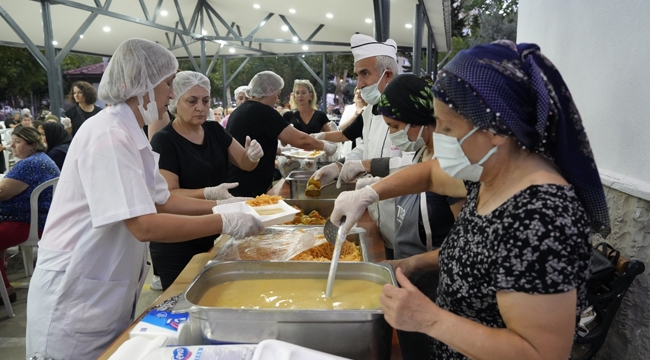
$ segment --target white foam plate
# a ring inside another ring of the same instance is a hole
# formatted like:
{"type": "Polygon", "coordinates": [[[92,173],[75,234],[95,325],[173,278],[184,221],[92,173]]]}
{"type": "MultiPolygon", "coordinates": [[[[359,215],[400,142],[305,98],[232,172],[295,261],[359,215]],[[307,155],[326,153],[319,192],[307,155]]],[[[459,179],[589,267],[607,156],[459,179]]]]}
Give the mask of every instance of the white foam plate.
{"type": "Polygon", "coordinates": [[[265,226],[279,225],[292,220],[299,211],[280,199],[277,204],[253,207],[249,206],[244,203],[247,207],[259,217],[265,226]],[[262,215],[258,212],[269,211],[282,211],[269,215],[262,215]]]}
{"type": "Polygon", "coordinates": [[[346,360],[346,358],[341,357],[325,353],[289,343],[277,340],[264,340],[258,344],[253,356],[252,360],[266,360],[270,359],[277,360],[346,360]]]}
{"type": "Polygon", "coordinates": [[[304,150],[300,149],[294,149],[296,150],[283,151],[282,154],[283,155],[287,157],[293,158],[304,159],[316,159],[326,154],[325,153],[325,152],[321,150],[317,151],[321,151],[318,155],[314,155],[310,156],[309,154],[313,153],[313,151],[304,150]]]}

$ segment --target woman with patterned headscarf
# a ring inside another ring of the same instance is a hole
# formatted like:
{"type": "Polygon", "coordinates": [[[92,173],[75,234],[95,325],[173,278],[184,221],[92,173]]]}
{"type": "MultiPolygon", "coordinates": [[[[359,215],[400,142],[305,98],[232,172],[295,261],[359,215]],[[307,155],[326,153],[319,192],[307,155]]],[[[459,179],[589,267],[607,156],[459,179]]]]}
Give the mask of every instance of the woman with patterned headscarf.
{"type": "Polygon", "coordinates": [[[569,357],[578,320],[585,301],[590,258],[590,235],[596,233],[606,236],[609,232],[609,219],[602,185],[581,119],[567,87],[558,71],[534,44],[518,44],[502,41],[460,52],[440,73],[432,90],[437,123],[434,138],[435,160],[414,165],[361,190],[341,194],[336,202],[331,221],[339,225],[342,216],[347,216],[344,230],[355,223],[367,205],[378,200],[427,190],[450,196],[468,198],[456,222],[440,249],[393,263],[401,288],[386,286],[380,300],[387,320],[396,329],[426,333],[434,339],[435,358],[443,359],[484,358],[515,359],[556,359],[569,357]],[[406,277],[415,271],[439,269],[438,297],[435,304],[418,291],[406,277]]]}

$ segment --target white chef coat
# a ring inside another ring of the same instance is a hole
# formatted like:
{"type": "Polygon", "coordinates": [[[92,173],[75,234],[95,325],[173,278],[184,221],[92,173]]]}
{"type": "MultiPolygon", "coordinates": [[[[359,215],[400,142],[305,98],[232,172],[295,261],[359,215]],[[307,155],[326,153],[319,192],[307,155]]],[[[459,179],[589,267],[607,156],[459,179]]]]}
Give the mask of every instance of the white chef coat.
{"type": "MultiPolygon", "coordinates": [[[[398,148],[393,145],[389,136],[389,129],[384,120],[382,115],[374,115],[372,111],[373,106],[367,106],[362,113],[363,121],[363,141],[359,144],[346,156],[346,160],[364,160],[387,157],[391,158],[389,167],[391,172],[398,170],[412,163],[412,153],[407,154],[403,154],[398,148]]],[[[371,205],[368,208],[371,217],[376,223],[385,241],[385,247],[392,249],[395,237],[395,199],[387,199],[371,205]]]]}
{"type": "Polygon", "coordinates": [[[163,204],[170,198],[167,183],[159,173],[158,154],[153,152],[131,109],[124,102],[107,108],[85,122],[71,143],[52,203],[42,238],[39,244],[39,255],[35,271],[30,283],[27,306],[27,356],[37,353],[57,359],[95,359],[133,322],[135,305],[148,270],[147,259],[148,244],[138,241],[128,229],[123,220],[157,212],[154,203],[163,204]]]}

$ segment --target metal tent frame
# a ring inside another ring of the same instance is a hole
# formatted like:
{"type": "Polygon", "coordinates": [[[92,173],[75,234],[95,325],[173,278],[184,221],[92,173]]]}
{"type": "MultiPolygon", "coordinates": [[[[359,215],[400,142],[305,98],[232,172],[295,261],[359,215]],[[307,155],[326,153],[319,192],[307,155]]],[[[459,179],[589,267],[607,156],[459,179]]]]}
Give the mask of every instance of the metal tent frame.
{"type": "MultiPolygon", "coordinates": [[[[320,23],[305,37],[301,36],[290,20],[282,14],[276,15],[292,35],[292,39],[266,38],[255,36],[276,14],[270,11],[248,34],[243,35],[240,25],[235,22],[227,22],[208,0],[172,0],[178,19],[173,27],[159,22],[163,0],[147,0],[156,2],[152,12],[148,9],[145,0],[138,1],[143,17],[137,17],[112,10],[113,0],[92,0],[93,4],[70,0],[12,0],[10,1],[39,2],[43,28],[43,46],[37,46],[5,8],[0,0],[0,15],[19,38],[22,43],[3,41],[0,35],[0,45],[24,46],[46,71],[51,111],[58,116],[63,103],[63,86],[61,63],[99,16],[120,20],[159,30],[164,32],[168,47],[171,51],[183,48],[195,71],[208,75],[213,71],[218,58],[222,58],[223,96],[224,102],[228,97],[228,86],[252,57],[267,56],[294,56],[308,71],[321,87],[323,98],[326,91],[327,78],[326,67],[326,54],[331,53],[342,53],[342,51],[321,51],[305,53],[284,53],[265,50],[262,44],[297,44],[309,46],[350,47],[348,42],[313,40],[326,25],[320,23]],[[85,20],[62,48],[55,49],[52,4],[89,12],[85,20]],[[322,55],[322,67],[320,76],[302,59],[302,55],[322,55]],[[227,78],[227,59],[245,56],[244,60],[231,76],[227,78]],[[187,6],[189,2],[196,2],[188,23],[184,17],[181,4],[187,6]],[[246,54],[230,55],[220,53],[226,43],[230,47],[247,52],[246,54]],[[221,44],[209,60],[206,44],[221,44]],[[199,47],[198,63],[190,47],[196,43],[199,47]],[[215,35],[208,35],[205,31],[205,26],[212,30],[215,35]],[[220,33],[218,24],[226,30],[225,34],[220,33]]],[[[412,72],[418,74],[423,71],[435,77],[434,64],[432,60],[438,53],[433,24],[427,13],[425,3],[439,1],[442,5],[444,17],[445,49],[450,47],[450,24],[449,20],[450,0],[417,0],[414,10],[413,27],[413,49],[400,47],[401,52],[412,50],[413,56],[412,72]],[[425,69],[422,69],[422,54],[423,32],[426,25],[427,32],[425,69]]],[[[390,28],[391,6],[390,0],[372,0],[374,15],[373,33],[377,40],[384,41],[390,37],[390,28]]]]}

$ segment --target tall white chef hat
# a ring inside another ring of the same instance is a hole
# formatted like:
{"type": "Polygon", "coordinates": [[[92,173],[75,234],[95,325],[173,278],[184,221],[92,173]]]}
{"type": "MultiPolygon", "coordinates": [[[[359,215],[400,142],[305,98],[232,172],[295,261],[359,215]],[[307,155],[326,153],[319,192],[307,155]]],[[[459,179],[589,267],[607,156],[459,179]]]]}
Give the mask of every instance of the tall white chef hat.
{"type": "Polygon", "coordinates": [[[383,55],[391,57],[395,60],[397,60],[397,46],[395,40],[389,39],[385,42],[379,42],[369,36],[361,34],[353,34],[350,40],[351,46],[351,50],[353,54],[355,63],[360,60],[370,57],[373,57],[383,55]]]}

